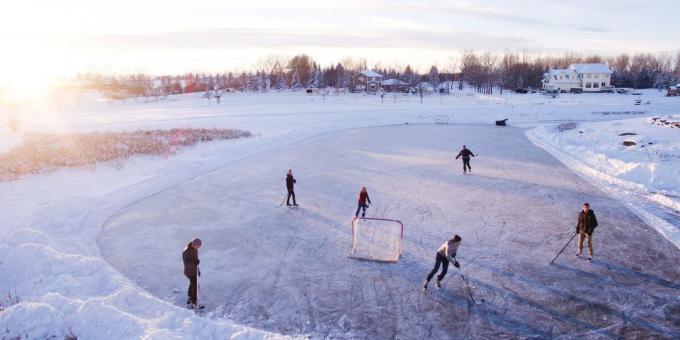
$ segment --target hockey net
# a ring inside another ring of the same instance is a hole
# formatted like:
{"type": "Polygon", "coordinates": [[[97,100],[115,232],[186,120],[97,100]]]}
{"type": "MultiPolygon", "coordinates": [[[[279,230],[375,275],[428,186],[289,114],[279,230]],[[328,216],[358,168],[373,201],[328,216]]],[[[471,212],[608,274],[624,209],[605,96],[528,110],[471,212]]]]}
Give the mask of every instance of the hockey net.
{"type": "Polygon", "coordinates": [[[437,115],[435,118],[435,124],[449,124],[449,116],[447,115],[437,115]]]}
{"type": "Polygon", "coordinates": [[[401,253],[403,230],[403,225],[401,221],[395,220],[376,218],[357,218],[352,221],[352,233],[353,243],[351,252],[349,256],[352,258],[376,261],[391,262],[398,262],[401,253]]]}

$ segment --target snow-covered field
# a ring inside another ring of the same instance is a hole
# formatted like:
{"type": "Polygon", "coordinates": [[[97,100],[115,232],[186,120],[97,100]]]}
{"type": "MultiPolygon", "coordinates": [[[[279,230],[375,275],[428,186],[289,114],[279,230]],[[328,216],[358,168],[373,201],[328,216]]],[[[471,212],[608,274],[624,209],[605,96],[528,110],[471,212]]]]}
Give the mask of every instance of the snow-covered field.
{"type": "MultiPolygon", "coordinates": [[[[255,138],[198,145],[169,158],[135,157],[119,170],[104,164],[93,170],[66,170],[0,183],[2,224],[0,228],[0,292],[13,292],[22,299],[0,313],[7,336],[62,336],[70,332],[82,338],[267,338],[277,334],[340,337],[417,337],[430,334],[439,338],[497,334],[544,337],[558,335],[677,337],[680,311],[680,253],[673,231],[677,224],[677,129],[657,135],[643,118],[680,113],[679,101],[648,90],[649,105],[634,106],[634,97],[614,94],[564,95],[555,99],[534,95],[473,96],[463,95],[419,98],[360,96],[322,97],[297,94],[237,94],[225,97],[221,105],[208,105],[198,94],[178,96],[159,102],[65,104],[62,108],[19,106],[20,126],[23,131],[94,131],[184,127],[225,127],[252,131],[255,138]],[[368,215],[402,219],[405,225],[403,258],[396,264],[379,264],[348,259],[351,216],[359,186],[367,185],[375,202],[368,215]],[[464,236],[459,258],[482,306],[469,306],[459,274],[452,268],[442,291],[422,293],[417,288],[432,264],[435,248],[454,231],[464,236]],[[595,236],[596,260],[591,264],[573,257],[574,245],[552,266],[546,265],[571,234],[578,209],[583,200],[589,200],[602,223],[595,236]],[[203,238],[201,296],[211,310],[205,318],[183,309],[185,284],[179,255],[185,242],[195,235],[203,238]],[[646,156],[641,151],[633,155],[612,135],[622,129],[660,144],[655,150],[671,157],[645,159],[644,172],[625,165],[646,156]],[[291,166],[298,177],[299,210],[276,208],[283,195],[283,174],[291,166]],[[472,162],[474,175],[463,177],[452,157],[463,142],[481,155],[472,162]],[[528,129],[528,137],[584,177],[578,177],[553,157],[530,143],[519,128],[497,128],[489,124],[506,117],[511,125],[528,129]],[[556,126],[565,120],[577,123],[577,129],[559,132],[556,126]],[[451,126],[432,125],[437,115],[448,115],[451,126]],[[623,180],[637,189],[617,190],[623,180]],[[594,143],[579,141],[578,130],[594,143]],[[605,163],[624,165],[611,170],[605,163]]],[[[0,131],[0,151],[21,142],[21,134],[12,133],[0,131]]]]}

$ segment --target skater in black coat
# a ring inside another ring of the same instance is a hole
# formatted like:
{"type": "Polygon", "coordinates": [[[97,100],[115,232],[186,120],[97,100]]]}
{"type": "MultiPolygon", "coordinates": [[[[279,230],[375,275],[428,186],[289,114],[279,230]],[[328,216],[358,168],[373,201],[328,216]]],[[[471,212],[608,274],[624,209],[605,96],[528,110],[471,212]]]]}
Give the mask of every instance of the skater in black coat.
{"type": "Polygon", "coordinates": [[[465,145],[463,145],[462,149],[456,157],[456,159],[462,157],[463,165],[463,172],[466,173],[466,168],[467,166],[467,171],[471,172],[470,161],[470,156],[475,157],[474,153],[468,149],[467,149],[465,145]]]}
{"type": "Polygon", "coordinates": [[[202,246],[202,241],[198,238],[196,238],[188,243],[182,254],[182,258],[184,266],[184,275],[188,278],[190,282],[188,290],[188,297],[187,304],[191,304],[192,306],[197,307],[197,276],[200,276],[200,271],[198,268],[200,261],[198,257],[198,249],[202,246]]]}
{"type": "Polygon", "coordinates": [[[294,190],[294,185],[296,181],[293,176],[292,171],[290,168],[286,177],[286,185],[288,194],[287,199],[287,206],[291,206],[290,201],[291,196],[293,199],[293,206],[297,206],[294,190]]]}

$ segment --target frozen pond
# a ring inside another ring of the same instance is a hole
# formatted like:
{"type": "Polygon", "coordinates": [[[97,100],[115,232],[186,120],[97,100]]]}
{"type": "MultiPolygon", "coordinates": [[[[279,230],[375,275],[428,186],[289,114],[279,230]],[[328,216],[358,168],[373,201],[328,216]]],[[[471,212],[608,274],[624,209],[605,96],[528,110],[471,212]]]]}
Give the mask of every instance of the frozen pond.
{"type": "Polygon", "coordinates": [[[239,323],[285,334],[308,334],[315,338],[455,338],[513,336],[545,338],[558,335],[597,337],[679,337],[680,326],[680,251],[618,202],[604,194],[525,138],[523,129],[482,125],[410,125],[345,130],[324,134],[294,145],[267,151],[160,192],[133,205],[107,222],[97,240],[102,254],[111,265],[156,296],[183,306],[187,281],[182,272],[180,253],[188,240],[197,235],[205,241],[201,253],[200,300],[210,308],[239,323]],[[361,186],[367,186],[373,202],[366,216],[399,219],[404,223],[403,257],[397,264],[388,264],[354,260],[347,257],[351,244],[350,222],[356,207],[356,197],[361,186]],[[600,222],[594,236],[595,261],[575,258],[575,241],[553,265],[547,265],[573,233],[578,211],[583,201],[589,201],[600,222]],[[433,264],[436,248],[455,232],[464,237],[459,252],[461,271],[451,267],[441,290],[420,291],[420,285],[433,264]],[[284,178],[286,169],[292,168],[298,181],[296,191],[301,207],[295,210],[278,206],[285,193],[284,178]],[[461,162],[452,160],[463,143],[480,156],[472,159],[473,175],[462,175],[461,162]],[[470,303],[460,273],[468,278],[479,306],[470,303]]]}

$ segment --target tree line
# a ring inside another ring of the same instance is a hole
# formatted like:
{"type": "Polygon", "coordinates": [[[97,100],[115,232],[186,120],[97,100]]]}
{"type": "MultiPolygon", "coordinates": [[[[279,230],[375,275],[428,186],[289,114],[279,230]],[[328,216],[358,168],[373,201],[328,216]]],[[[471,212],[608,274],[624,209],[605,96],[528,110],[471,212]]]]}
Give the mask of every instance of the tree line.
{"type": "Polygon", "coordinates": [[[369,68],[381,74],[387,79],[394,78],[415,86],[421,82],[429,82],[435,89],[445,82],[450,87],[455,80],[460,90],[466,84],[483,93],[492,93],[496,89],[539,88],[546,72],[552,68],[565,68],[574,63],[607,63],[613,71],[611,84],[617,87],[648,88],[663,88],[680,82],[680,50],[676,55],[643,53],[608,56],[567,53],[556,56],[547,56],[513,53],[496,54],[488,52],[481,53],[466,49],[459,57],[451,59],[447,69],[441,70],[433,64],[426,72],[420,72],[410,65],[403,67],[385,67],[379,64],[368,67],[366,60],[362,58],[346,58],[334,64],[323,66],[304,53],[292,57],[280,56],[267,56],[256,63],[252,70],[209,74],[190,73],[179,75],[153,76],[142,74],[122,76],[107,76],[89,73],[78,77],[86,80],[94,88],[123,95],[136,95],[143,96],[205,91],[216,89],[257,92],[276,90],[315,88],[346,88],[351,85],[352,75],[369,68]]]}

